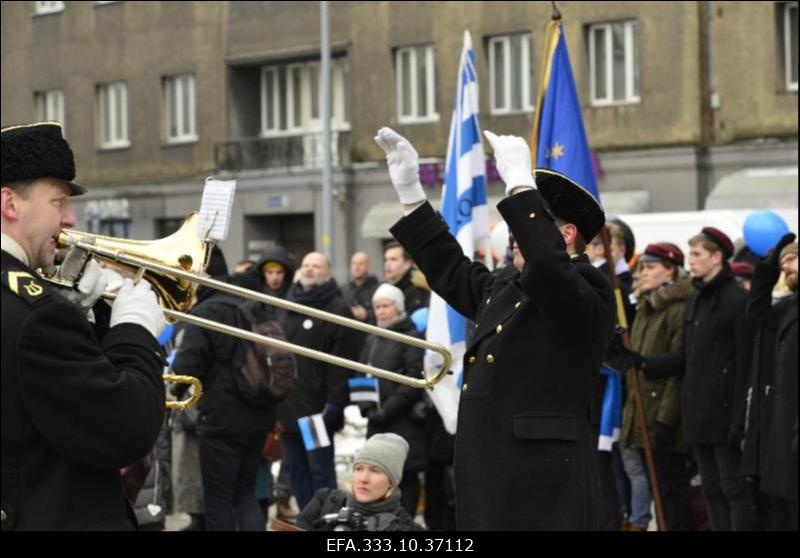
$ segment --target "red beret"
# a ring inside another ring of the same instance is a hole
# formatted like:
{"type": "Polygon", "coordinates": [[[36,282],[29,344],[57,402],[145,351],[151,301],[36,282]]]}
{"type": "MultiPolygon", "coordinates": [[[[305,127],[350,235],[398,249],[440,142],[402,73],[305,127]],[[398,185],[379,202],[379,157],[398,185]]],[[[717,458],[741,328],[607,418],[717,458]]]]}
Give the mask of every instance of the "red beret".
{"type": "Polygon", "coordinates": [[[665,242],[655,243],[647,245],[644,253],[638,260],[642,262],[653,261],[657,260],[680,267],[684,266],[684,254],[675,244],[665,242]]]}
{"type": "Polygon", "coordinates": [[[729,265],[734,276],[738,277],[747,278],[752,278],[754,274],[755,270],[754,266],[746,262],[733,262],[729,265]]]}
{"type": "Polygon", "coordinates": [[[734,245],[728,236],[723,232],[713,227],[704,227],[701,231],[701,233],[717,245],[723,253],[726,260],[732,257],[734,253],[734,245]]]}

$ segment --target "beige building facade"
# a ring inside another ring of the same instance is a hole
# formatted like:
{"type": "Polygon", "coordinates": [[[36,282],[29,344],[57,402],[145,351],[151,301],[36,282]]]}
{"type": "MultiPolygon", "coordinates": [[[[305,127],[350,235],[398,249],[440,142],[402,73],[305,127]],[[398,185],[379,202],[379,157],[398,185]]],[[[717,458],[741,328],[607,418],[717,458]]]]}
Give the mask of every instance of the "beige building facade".
{"type": "MultiPolygon", "coordinates": [[[[318,2],[126,2],[2,2],[2,126],[44,118],[61,120],[76,156],[78,178],[91,192],[76,204],[83,229],[140,239],[160,237],[172,231],[182,216],[198,208],[204,179],[210,175],[238,180],[231,234],[223,245],[231,265],[276,243],[288,246],[298,257],[321,244],[320,10],[318,2]]],[[[746,168],[797,167],[797,2],[558,2],[591,148],[596,156],[599,190],[609,213],[690,210],[700,209],[719,178],[746,168]]],[[[463,32],[471,32],[480,87],[481,128],[530,137],[550,2],[331,2],[332,102],[334,205],[334,264],[338,279],[346,277],[349,253],[366,249],[379,276],[380,247],[399,212],[381,153],[371,140],[379,126],[390,125],[413,141],[423,158],[424,183],[430,199],[438,201],[463,32]]],[[[502,196],[502,184],[489,182],[490,200],[502,196]]]]}

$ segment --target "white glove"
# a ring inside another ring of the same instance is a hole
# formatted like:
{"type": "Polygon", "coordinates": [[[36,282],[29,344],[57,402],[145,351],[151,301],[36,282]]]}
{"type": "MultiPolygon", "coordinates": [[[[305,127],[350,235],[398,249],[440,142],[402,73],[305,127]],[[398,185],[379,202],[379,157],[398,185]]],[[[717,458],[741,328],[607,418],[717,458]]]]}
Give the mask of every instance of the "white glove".
{"type": "Polygon", "coordinates": [[[123,323],[134,323],[144,327],[157,339],[166,325],[163,311],[158,302],[157,298],[150,285],[146,280],[141,280],[135,286],[130,278],[125,278],[112,307],[110,318],[110,328],[123,323]]]}
{"type": "MultiPolygon", "coordinates": [[[[60,292],[69,300],[79,306],[84,312],[92,308],[105,291],[108,283],[108,277],[104,274],[103,269],[91,256],[87,251],[77,247],[71,247],[57,271],[56,279],[70,283],[75,284],[75,288],[59,288],[60,292]],[[76,285],[74,281],[80,276],[76,285]]],[[[90,237],[87,242],[93,243],[94,239],[90,237]]]]}
{"type": "Polygon", "coordinates": [[[410,142],[393,130],[383,126],[373,140],[386,152],[391,181],[402,204],[409,205],[424,201],[426,197],[419,179],[419,155],[410,142]]]}
{"type": "Polygon", "coordinates": [[[530,149],[525,140],[517,136],[505,135],[499,136],[485,129],[484,133],[493,149],[498,172],[506,185],[506,196],[511,195],[512,190],[518,187],[524,187],[537,188],[532,174],[530,149]]]}

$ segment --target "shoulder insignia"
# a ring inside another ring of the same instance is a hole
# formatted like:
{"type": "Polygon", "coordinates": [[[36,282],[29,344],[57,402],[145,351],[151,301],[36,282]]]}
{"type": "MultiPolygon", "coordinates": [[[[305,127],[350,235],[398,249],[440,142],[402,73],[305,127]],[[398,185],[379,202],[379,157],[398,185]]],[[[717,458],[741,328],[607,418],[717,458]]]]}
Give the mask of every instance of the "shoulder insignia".
{"type": "Polygon", "coordinates": [[[31,303],[38,302],[46,292],[44,287],[36,277],[30,273],[25,271],[14,271],[10,270],[2,272],[2,284],[15,294],[31,303]]]}

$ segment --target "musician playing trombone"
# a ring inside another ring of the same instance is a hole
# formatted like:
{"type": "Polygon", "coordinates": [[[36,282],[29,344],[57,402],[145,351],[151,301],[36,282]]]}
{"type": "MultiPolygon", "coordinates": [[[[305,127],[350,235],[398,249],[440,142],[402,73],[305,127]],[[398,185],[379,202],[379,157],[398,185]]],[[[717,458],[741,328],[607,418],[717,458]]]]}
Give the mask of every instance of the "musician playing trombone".
{"type": "Polygon", "coordinates": [[[109,313],[105,302],[95,305],[109,280],[98,264],[74,247],[67,255],[58,274],[77,285],[71,290],[45,284],[35,270],[52,268],[60,229],[76,226],[76,216],[69,199],[86,191],[75,182],[74,157],[58,123],[46,122],[2,129],[1,211],[2,215],[2,530],[111,530],[135,528],[135,516],[123,492],[119,469],[149,454],[162,426],[165,400],[162,372],[165,363],[156,340],[164,326],[163,312],[146,280],[135,285],[126,278],[109,313]],[[102,328],[103,306],[109,322],[102,328]],[[94,325],[87,318],[87,311],[95,319],[94,325]]]}
{"type": "Polygon", "coordinates": [[[597,488],[589,414],[591,398],[614,323],[614,297],[609,280],[591,265],[583,252],[587,240],[591,240],[604,224],[604,213],[597,200],[567,176],[542,168],[532,173],[529,147],[522,138],[485,133],[494,150],[498,171],[506,186],[506,198],[497,206],[514,236],[514,265],[493,272],[466,257],[444,221],[427,201],[418,177],[418,154],[408,141],[389,128],[381,128],[375,140],[386,153],[391,180],[406,214],[390,231],[414,259],[435,292],[476,325],[465,352],[456,441],[455,464],[457,529],[464,530],[579,530],[596,528],[597,488]]]}

